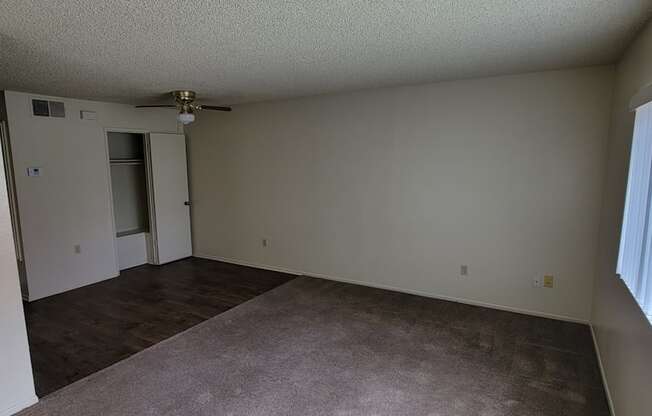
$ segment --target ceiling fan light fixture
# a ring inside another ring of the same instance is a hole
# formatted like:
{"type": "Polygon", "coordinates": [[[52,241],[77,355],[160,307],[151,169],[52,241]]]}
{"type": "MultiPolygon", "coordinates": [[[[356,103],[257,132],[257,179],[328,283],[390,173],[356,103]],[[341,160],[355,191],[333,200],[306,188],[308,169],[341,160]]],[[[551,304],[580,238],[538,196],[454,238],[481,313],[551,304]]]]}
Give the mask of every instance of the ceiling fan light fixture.
{"type": "Polygon", "coordinates": [[[194,113],[190,112],[188,112],[182,111],[184,112],[180,112],[177,116],[177,120],[184,125],[190,124],[191,123],[195,121],[195,117],[194,113]]]}
{"type": "Polygon", "coordinates": [[[231,107],[224,106],[204,105],[194,104],[194,102],[196,95],[194,91],[186,90],[178,90],[170,92],[174,98],[175,104],[136,105],[136,108],[176,108],[178,112],[177,116],[177,120],[184,125],[190,124],[195,121],[195,112],[201,110],[224,111],[231,112],[231,107]]]}

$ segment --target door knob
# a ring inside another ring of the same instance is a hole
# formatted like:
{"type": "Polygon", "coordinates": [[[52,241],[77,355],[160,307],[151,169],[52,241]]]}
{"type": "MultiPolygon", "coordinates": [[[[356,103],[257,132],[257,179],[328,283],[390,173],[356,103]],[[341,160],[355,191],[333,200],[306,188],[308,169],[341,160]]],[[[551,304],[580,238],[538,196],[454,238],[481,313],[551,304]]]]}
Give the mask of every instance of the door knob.
{"type": "Polygon", "coordinates": [[[191,206],[191,201],[186,201],[185,200],[184,205],[189,206],[191,206]]]}

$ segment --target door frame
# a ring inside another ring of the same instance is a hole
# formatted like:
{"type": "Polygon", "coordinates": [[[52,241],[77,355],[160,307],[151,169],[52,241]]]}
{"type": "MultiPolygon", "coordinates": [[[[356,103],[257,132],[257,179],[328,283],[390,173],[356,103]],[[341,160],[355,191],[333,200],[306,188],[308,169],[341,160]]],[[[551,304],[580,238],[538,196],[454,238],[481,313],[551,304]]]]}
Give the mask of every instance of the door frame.
{"type": "Polygon", "coordinates": [[[24,255],[23,243],[18,202],[14,167],[12,155],[11,143],[9,135],[8,123],[4,120],[0,120],[0,149],[4,163],[0,168],[4,169],[5,174],[8,202],[12,229],[12,233],[14,244],[22,299],[26,301],[29,299],[29,289],[26,279],[26,265],[24,255]]]}
{"type": "Polygon", "coordinates": [[[147,198],[148,204],[149,226],[150,231],[147,237],[148,260],[151,264],[160,265],[158,246],[156,214],[156,208],[154,194],[155,190],[153,182],[153,178],[151,154],[151,143],[150,136],[151,132],[149,132],[144,135],[144,153],[146,176],[147,198]]]}

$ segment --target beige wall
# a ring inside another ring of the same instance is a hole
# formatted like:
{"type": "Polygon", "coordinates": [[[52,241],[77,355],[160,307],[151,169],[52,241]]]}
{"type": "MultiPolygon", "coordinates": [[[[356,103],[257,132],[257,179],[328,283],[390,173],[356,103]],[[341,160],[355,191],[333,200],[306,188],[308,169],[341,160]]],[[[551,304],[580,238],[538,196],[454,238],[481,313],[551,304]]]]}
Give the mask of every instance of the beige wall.
{"type": "Polygon", "coordinates": [[[612,95],[613,67],[589,68],[404,87],[237,106],[231,114],[203,112],[189,129],[194,248],[196,255],[276,267],[374,285],[586,321],[590,314],[607,134],[612,95]],[[533,288],[534,275],[552,272],[557,280],[553,290],[533,288]],[[469,265],[469,277],[458,276],[461,264],[469,265]],[[267,248],[261,245],[262,238],[270,239],[267,248]]]}
{"type": "Polygon", "coordinates": [[[69,99],[53,98],[66,103],[66,117],[61,119],[32,116],[31,98],[44,98],[40,95],[6,91],[6,98],[24,250],[26,271],[30,301],[116,276],[118,272],[114,236],[105,129],[114,128],[177,133],[177,125],[174,110],[140,110],[128,105],[69,99]],[[98,120],[80,120],[80,110],[96,111],[98,120]],[[41,167],[41,177],[27,177],[27,167],[41,167]],[[81,245],[81,253],[75,253],[74,245],[81,245]]]}
{"type": "Polygon", "coordinates": [[[617,416],[639,416],[651,413],[652,406],[652,358],[652,328],[626,287],[615,275],[628,168],[629,154],[633,132],[634,114],[628,110],[629,99],[642,87],[652,83],[652,25],[648,25],[646,29],[629,49],[617,67],[616,80],[610,136],[608,148],[608,167],[604,195],[600,234],[600,245],[597,263],[596,285],[593,303],[592,320],[606,376],[617,416]]]}
{"type": "Polygon", "coordinates": [[[0,416],[10,415],[36,402],[28,346],[18,274],[7,195],[4,169],[2,163],[3,156],[0,151],[0,416]]]}

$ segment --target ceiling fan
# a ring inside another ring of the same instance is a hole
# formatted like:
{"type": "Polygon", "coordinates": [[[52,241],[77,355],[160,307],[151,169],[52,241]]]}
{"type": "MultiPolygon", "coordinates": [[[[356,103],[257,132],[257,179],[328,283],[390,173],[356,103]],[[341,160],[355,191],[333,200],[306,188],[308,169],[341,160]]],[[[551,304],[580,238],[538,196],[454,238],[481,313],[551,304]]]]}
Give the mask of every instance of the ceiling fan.
{"type": "Polygon", "coordinates": [[[185,125],[192,123],[195,119],[195,112],[201,110],[232,111],[231,107],[207,105],[201,105],[193,103],[196,97],[196,93],[194,91],[186,90],[177,90],[171,92],[176,104],[172,105],[139,105],[135,108],[176,108],[178,111],[177,120],[185,125]]]}

